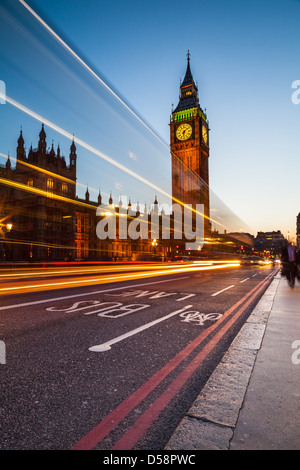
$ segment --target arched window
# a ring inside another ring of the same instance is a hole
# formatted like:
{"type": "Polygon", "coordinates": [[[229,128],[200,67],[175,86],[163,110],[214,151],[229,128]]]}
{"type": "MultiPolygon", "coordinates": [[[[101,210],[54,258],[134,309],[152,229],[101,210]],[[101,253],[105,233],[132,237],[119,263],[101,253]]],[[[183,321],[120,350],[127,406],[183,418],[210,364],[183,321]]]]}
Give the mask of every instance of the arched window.
{"type": "Polygon", "coordinates": [[[62,183],[62,191],[63,195],[67,195],[68,193],[68,188],[69,190],[68,185],[67,183],[62,183]]]}
{"type": "Polygon", "coordinates": [[[49,178],[47,180],[47,192],[52,193],[53,193],[54,184],[53,179],[49,178]]]}

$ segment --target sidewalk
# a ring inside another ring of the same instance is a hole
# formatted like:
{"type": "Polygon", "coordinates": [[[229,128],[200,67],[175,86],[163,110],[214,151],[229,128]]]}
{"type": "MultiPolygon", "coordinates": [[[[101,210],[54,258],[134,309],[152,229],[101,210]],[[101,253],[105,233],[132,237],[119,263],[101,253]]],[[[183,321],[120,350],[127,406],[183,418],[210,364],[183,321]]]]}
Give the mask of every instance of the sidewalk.
{"type": "Polygon", "coordinates": [[[291,289],[284,278],[278,273],[231,345],[229,349],[192,406],[175,431],[165,448],[168,450],[300,450],[300,283],[296,281],[295,289],[291,289]],[[291,346],[298,340],[298,345],[291,346]]]}

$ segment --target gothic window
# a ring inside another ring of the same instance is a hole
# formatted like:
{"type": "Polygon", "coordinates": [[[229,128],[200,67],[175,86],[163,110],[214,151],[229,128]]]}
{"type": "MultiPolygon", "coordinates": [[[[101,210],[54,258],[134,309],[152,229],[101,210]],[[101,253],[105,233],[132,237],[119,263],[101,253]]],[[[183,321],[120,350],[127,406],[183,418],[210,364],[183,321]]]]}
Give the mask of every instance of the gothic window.
{"type": "Polygon", "coordinates": [[[68,193],[68,185],[66,183],[62,183],[62,191],[63,195],[67,195],[68,193]]]}
{"type": "Polygon", "coordinates": [[[47,180],[47,189],[49,192],[53,192],[54,182],[53,184],[53,179],[49,178],[47,180]]]}

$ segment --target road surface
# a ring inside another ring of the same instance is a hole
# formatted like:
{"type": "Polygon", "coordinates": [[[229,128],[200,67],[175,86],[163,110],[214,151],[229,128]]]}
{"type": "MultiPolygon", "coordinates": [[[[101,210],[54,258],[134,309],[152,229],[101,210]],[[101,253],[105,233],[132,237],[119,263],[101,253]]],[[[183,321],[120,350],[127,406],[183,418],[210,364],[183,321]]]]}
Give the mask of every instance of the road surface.
{"type": "Polygon", "coordinates": [[[269,266],[242,267],[234,265],[193,266],[189,263],[185,265],[140,267],[132,266],[124,271],[117,270],[90,272],[62,273],[61,269],[51,268],[52,272],[34,271],[5,272],[0,284],[0,310],[1,340],[5,346],[5,363],[0,364],[2,397],[0,409],[1,423],[0,449],[96,450],[162,450],[179,422],[204,385],[277,270],[269,266]]]}

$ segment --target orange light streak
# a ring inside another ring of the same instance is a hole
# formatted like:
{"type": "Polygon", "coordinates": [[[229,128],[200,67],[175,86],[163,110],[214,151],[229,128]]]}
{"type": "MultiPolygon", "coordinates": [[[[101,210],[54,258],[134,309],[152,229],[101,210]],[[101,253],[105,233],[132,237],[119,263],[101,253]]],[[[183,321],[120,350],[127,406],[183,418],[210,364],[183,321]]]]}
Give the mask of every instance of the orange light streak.
{"type": "Polygon", "coordinates": [[[52,193],[30,186],[10,180],[4,178],[0,178],[0,184],[2,184],[29,192],[43,196],[49,198],[55,199],[69,203],[92,208],[96,211],[96,207],[79,201],[71,199],[52,193]]]}
{"type": "Polygon", "coordinates": [[[0,294],[9,294],[27,291],[46,290],[51,289],[72,288],[77,286],[98,284],[120,282],[127,280],[133,280],[137,278],[149,277],[191,272],[222,269],[232,267],[240,267],[239,263],[231,263],[223,264],[216,266],[183,266],[179,268],[178,267],[171,269],[166,267],[166,269],[162,271],[156,270],[144,273],[131,273],[115,276],[113,274],[109,277],[100,277],[89,279],[83,279],[71,281],[57,282],[38,284],[27,284],[23,286],[0,288],[0,294]]]}
{"type": "MultiPolygon", "coordinates": [[[[58,174],[47,170],[36,166],[24,161],[20,160],[18,160],[18,163],[28,167],[37,171],[38,172],[40,172],[56,178],[74,185],[76,184],[76,181],[70,179],[62,176],[58,174]]],[[[0,152],[0,156],[6,158],[8,158],[8,155],[6,155],[0,152]]],[[[10,157],[11,160],[15,162],[17,162],[17,159],[10,157]]]]}
{"type": "MultiPolygon", "coordinates": [[[[167,197],[171,200],[173,200],[184,207],[219,225],[223,226],[225,229],[225,226],[219,222],[192,208],[181,201],[175,198],[170,194],[164,190],[152,183],[150,181],[131,170],[122,164],[116,161],[112,158],[80,139],[74,136],[60,127],[31,110],[25,106],[6,95],[5,98],[7,103],[9,103],[15,107],[51,128],[65,137],[75,141],[76,143],[92,153],[98,156],[114,166],[150,187],[156,191],[167,197]]],[[[0,96],[1,98],[1,91],[0,96]]]]}
{"type": "MultiPolygon", "coordinates": [[[[153,270],[153,265],[148,265],[144,265],[132,266],[133,265],[115,266],[100,266],[92,268],[85,268],[87,267],[80,268],[76,267],[65,270],[52,271],[50,266],[47,271],[33,271],[20,272],[19,267],[17,273],[12,273],[10,268],[9,273],[0,274],[0,278],[5,278],[23,276],[29,277],[39,275],[51,275],[56,274],[61,275],[70,274],[93,273],[109,272],[124,271],[128,270],[132,271],[153,270]]],[[[193,262],[193,264],[185,264],[184,267],[187,268],[187,267],[204,266],[208,267],[213,265],[213,262],[208,262],[205,261],[201,262],[193,262]]],[[[170,269],[170,265],[165,265],[155,266],[155,269],[160,270],[170,269]]],[[[231,262],[222,261],[222,264],[229,263],[233,263],[231,262]]]]}

